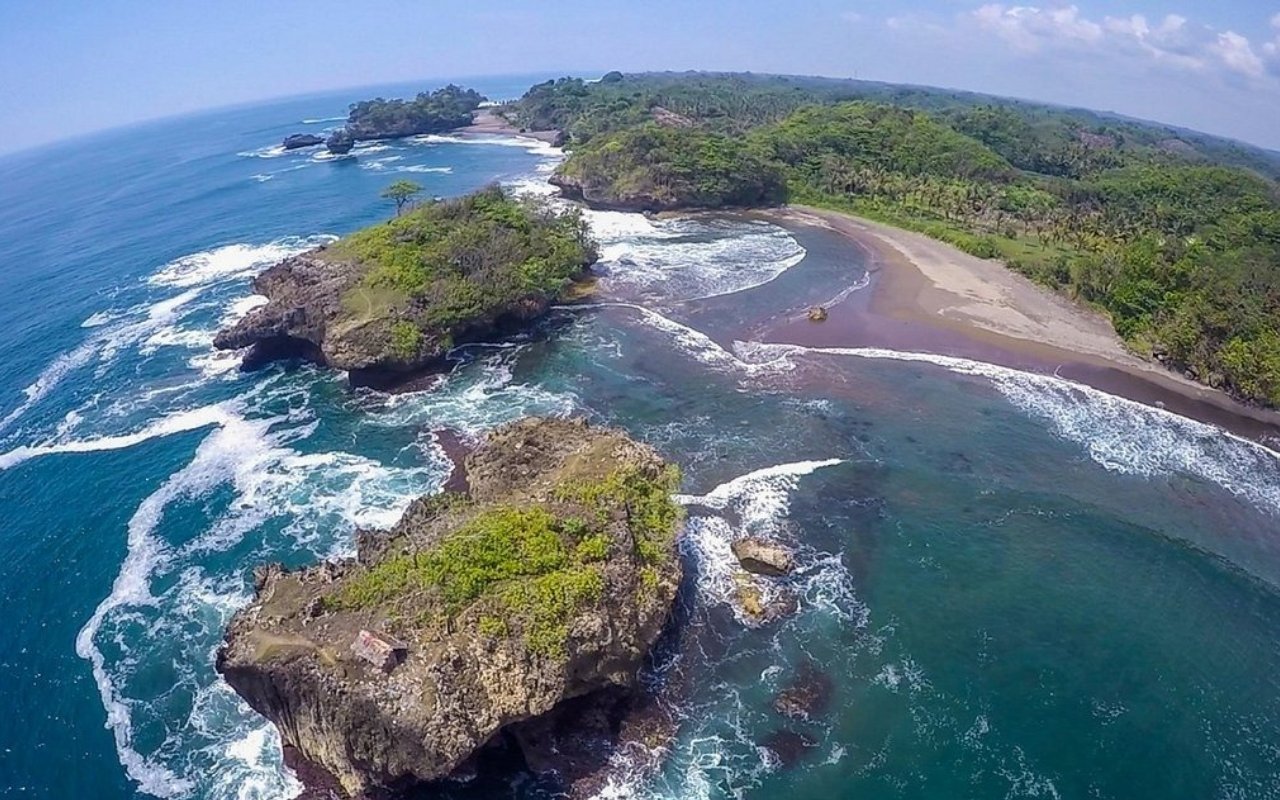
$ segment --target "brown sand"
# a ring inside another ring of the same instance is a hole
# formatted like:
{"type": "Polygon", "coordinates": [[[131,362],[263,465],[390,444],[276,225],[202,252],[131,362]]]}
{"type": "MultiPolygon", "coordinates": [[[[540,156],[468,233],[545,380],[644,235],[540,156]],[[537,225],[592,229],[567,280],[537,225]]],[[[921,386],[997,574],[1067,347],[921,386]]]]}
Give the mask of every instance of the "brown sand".
{"type": "Polygon", "coordinates": [[[1223,393],[1187,379],[1127,350],[1104,316],[1037,285],[995,261],[976,258],[926,236],[839,212],[796,206],[765,214],[770,219],[789,228],[817,227],[838,233],[866,253],[871,284],[830,306],[827,322],[808,322],[803,312],[755,333],[761,340],[817,347],[880,347],[970,358],[1019,369],[1060,375],[1146,404],[1162,404],[1175,413],[1214,423],[1250,438],[1280,439],[1280,413],[1246,406],[1223,393]]]}
{"type": "Polygon", "coordinates": [[[534,139],[553,145],[560,135],[560,131],[522,131],[504,118],[488,108],[483,108],[475,111],[471,125],[456,130],[459,135],[488,135],[513,136],[534,139]]]}

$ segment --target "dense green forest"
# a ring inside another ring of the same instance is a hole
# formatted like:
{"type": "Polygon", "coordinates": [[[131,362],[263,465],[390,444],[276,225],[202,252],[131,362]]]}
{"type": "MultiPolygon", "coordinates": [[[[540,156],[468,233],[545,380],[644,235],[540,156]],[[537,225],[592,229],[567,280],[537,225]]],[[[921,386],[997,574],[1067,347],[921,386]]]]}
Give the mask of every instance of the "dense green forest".
{"type": "Polygon", "coordinates": [[[381,139],[442,132],[470,124],[473,112],[486,99],[476,91],[451,84],[429,93],[420,93],[412,100],[378,98],[351,104],[346,128],[355,139],[381,139]]]}
{"type": "Polygon", "coordinates": [[[979,256],[1003,258],[1010,267],[1108,312],[1118,332],[1137,351],[1249,400],[1280,406],[1280,159],[1278,154],[1202,134],[1108,115],[954,92],[851,81],[747,75],[669,74],[626,76],[612,72],[596,84],[567,79],[537,85],[504,112],[523,127],[564,129],[573,149],[562,171],[579,183],[660,184],[694,200],[715,197],[702,187],[723,187],[725,198],[742,198],[736,187],[758,185],[760,175],[782,175],[786,200],[842,209],[927,233],[979,256]]]}
{"type": "Polygon", "coordinates": [[[697,129],[683,130],[650,122],[595,137],[575,149],[574,155],[551,180],[572,196],[601,207],[619,207],[656,211],[671,208],[745,207],[776,204],[786,198],[785,174],[774,162],[762,157],[740,139],[697,129]]]}
{"type": "Polygon", "coordinates": [[[459,198],[423,204],[390,220],[355,232],[330,246],[329,257],[362,265],[363,275],[342,300],[347,315],[344,324],[359,324],[368,320],[395,320],[390,329],[394,349],[407,361],[419,350],[445,346],[467,326],[490,322],[498,316],[555,300],[597,257],[582,216],[574,211],[556,212],[535,201],[517,200],[495,186],[459,198]]]}

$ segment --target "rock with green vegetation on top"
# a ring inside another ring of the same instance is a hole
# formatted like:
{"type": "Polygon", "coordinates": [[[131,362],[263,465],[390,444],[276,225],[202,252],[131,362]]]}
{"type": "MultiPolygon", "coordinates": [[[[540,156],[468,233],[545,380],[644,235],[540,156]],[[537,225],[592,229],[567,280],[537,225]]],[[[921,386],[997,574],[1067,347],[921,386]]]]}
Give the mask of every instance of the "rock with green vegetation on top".
{"type": "Polygon", "coordinates": [[[460,198],[424,204],[390,221],[369,226],[330,245],[285,260],[256,277],[253,288],[271,301],[217,334],[214,345],[221,349],[249,348],[246,366],[280,358],[304,358],[350,372],[354,383],[385,381],[432,366],[455,344],[492,337],[541,315],[586,275],[597,254],[583,218],[575,211],[557,211],[536,200],[514,198],[495,186],[460,198]]]}
{"type": "Polygon", "coordinates": [[[232,619],[216,665],[247,703],[278,726],[284,743],[334,775],[351,794],[376,788],[396,788],[447,777],[504,730],[517,742],[529,724],[551,721],[567,701],[634,689],[638,670],[669,619],[681,573],[675,546],[682,511],[672,500],[680,475],[651,449],[616,431],[567,420],[525,419],[496,431],[467,458],[468,494],[441,494],[416,500],[389,534],[361,534],[356,559],[289,572],[275,566],[259,572],[255,600],[232,619]]]}
{"type": "Polygon", "coordinates": [[[549,181],[567,196],[598,208],[653,212],[683,209],[768,206],[784,202],[787,193],[782,170],[738,138],[688,127],[668,127],[653,123],[600,136],[575,148],[549,181]]]}

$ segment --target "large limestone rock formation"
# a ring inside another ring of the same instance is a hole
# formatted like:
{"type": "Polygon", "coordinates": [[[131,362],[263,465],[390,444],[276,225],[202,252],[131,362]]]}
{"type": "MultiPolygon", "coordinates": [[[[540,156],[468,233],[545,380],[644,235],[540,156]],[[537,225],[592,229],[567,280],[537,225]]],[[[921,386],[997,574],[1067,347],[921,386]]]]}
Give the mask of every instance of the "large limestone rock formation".
{"type": "Polygon", "coordinates": [[[403,787],[451,775],[480,748],[509,730],[512,742],[526,742],[529,722],[545,718],[571,700],[632,689],[637,672],[668,619],[681,574],[674,543],[681,512],[670,500],[679,476],[649,448],[616,431],[563,420],[530,419],[500,429],[466,459],[471,494],[424,497],[413,504],[390,534],[360,534],[357,559],[289,572],[275,565],[258,571],[256,599],[232,619],[216,667],[246,702],[277,725],[285,744],[334,775],[348,792],[403,787]]]}

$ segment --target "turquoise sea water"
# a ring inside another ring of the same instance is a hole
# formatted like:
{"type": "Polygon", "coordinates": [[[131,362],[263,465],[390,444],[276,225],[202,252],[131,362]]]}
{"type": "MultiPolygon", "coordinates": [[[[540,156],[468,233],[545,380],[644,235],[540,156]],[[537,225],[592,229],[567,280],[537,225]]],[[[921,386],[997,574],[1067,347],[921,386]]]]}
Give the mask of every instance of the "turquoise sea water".
{"type": "MultiPolygon", "coordinates": [[[[217,680],[212,666],[222,624],[247,597],[251,566],[272,559],[296,565],[350,551],[354,526],[387,526],[414,495],[438,489],[450,468],[431,431],[447,427],[473,435],[524,413],[580,414],[628,429],[683,465],[690,520],[682,546],[688,571],[682,625],[650,677],[682,723],[654,775],[635,752],[620,753],[604,796],[683,798],[1261,798],[1280,797],[1280,468],[1276,453],[1193,422],[1059,380],[968,362],[875,350],[811,351],[750,341],[759,323],[861,284],[859,256],[820,231],[793,232],[732,216],[663,221],[609,212],[590,215],[604,254],[599,304],[559,311],[522,340],[465,348],[444,384],[397,397],[348,389],[342,377],[299,364],[244,374],[209,345],[218,325],[253,306],[248,279],[274,260],[387,215],[376,193],[394,178],[410,177],[443,196],[495,181],[536,192],[557,154],[538,143],[441,137],[361,147],[349,160],[274,150],[286,133],[330,127],[359,92],[286,101],[137,128],[0,160],[0,371],[0,613],[0,797],[286,798],[300,788],[280,763],[276,735],[217,680]],[[794,618],[751,629],[733,609],[730,540],[749,531],[782,537],[798,547],[802,568],[790,582],[803,601],[794,618]],[[784,720],[771,707],[773,694],[813,669],[831,681],[830,703],[807,721],[784,720]]],[[[517,95],[528,78],[475,85],[495,97],[517,95]]],[[[536,784],[468,794],[538,797],[536,784]]]]}

